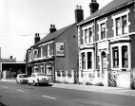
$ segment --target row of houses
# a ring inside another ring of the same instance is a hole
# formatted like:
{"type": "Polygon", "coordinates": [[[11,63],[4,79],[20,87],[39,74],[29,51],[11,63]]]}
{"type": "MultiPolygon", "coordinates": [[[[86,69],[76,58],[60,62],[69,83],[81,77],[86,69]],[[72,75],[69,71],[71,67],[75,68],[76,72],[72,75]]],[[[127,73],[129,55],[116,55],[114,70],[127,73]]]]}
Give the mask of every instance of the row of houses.
{"type": "Polygon", "coordinates": [[[122,87],[130,88],[134,88],[135,70],[134,71],[135,63],[135,30],[135,0],[114,0],[104,7],[99,10],[99,5],[96,0],[91,0],[89,5],[90,9],[90,16],[84,20],[83,15],[83,9],[79,5],[75,10],[75,23],[57,30],[54,25],[50,25],[50,32],[42,39],[40,39],[40,36],[37,32],[35,35],[35,44],[30,47],[27,51],[26,56],[26,65],[27,73],[30,74],[33,72],[41,72],[46,74],[55,82],[79,83],[90,84],[101,84],[105,86],[122,87]]]}

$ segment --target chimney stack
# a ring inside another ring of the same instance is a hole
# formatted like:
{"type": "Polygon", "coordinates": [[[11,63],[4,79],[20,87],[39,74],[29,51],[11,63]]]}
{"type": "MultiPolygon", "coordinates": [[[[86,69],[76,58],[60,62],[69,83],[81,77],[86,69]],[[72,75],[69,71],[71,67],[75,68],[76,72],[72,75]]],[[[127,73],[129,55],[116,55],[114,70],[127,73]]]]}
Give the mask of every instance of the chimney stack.
{"type": "Polygon", "coordinates": [[[40,38],[39,33],[35,33],[34,43],[36,44],[36,43],[40,41],[40,38]]]}
{"type": "Polygon", "coordinates": [[[84,18],[83,10],[81,6],[77,5],[75,11],[75,22],[77,23],[81,22],[84,18]]]}
{"type": "Polygon", "coordinates": [[[90,15],[96,12],[97,10],[98,12],[99,6],[99,2],[98,4],[96,0],[91,0],[91,3],[89,4],[90,10],[90,15]]]}
{"type": "Polygon", "coordinates": [[[51,24],[50,27],[49,31],[50,29],[50,33],[52,33],[56,31],[55,25],[51,24]]]}

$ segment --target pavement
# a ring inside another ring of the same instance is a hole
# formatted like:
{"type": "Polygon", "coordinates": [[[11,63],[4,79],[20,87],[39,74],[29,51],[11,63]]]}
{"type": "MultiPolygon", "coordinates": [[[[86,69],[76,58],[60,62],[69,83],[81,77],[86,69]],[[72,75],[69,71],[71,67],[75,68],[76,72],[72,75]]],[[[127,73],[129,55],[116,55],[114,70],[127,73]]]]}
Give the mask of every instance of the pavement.
{"type": "MultiPolygon", "coordinates": [[[[57,83],[52,83],[53,86],[52,87],[58,88],[69,89],[81,91],[87,91],[91,92],[104,93],[113,94],[120,95],[131,96],[135,96],[135,90],[132,90],[128,88],[122,88],[114,87],[100,86],[91,85],[77,84],[71,84],[57,83]]],[[[16,83],[16,80],[14,79],[1,79],[0,81],[5,82],[16,83]]]]}

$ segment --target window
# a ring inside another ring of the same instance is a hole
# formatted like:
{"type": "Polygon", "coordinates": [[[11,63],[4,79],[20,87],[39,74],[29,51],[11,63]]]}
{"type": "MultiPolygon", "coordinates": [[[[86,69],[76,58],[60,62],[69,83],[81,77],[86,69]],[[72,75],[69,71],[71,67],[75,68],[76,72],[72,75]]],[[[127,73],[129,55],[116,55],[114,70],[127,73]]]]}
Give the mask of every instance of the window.
{"type": "Polygon", "coordinates": [[[90,69],[92,68],[92,53],[91,52],[87,52],[87,68],[90,69]]]}
{"type": "Polygon", "coordinates": [[[118,68],[119,66],[119,54],[118,47],[114,47],[112,48],[113,58],[112,56],[113,62],[113,66],[114,68],[118,68]]]}
{"type": "Polygon", "coordinates": [[[89,31],[88,42],[91,43],[92,41],[92,28],[90,26],[89,31]]]}
{"type": "Polygon", "coordinates": [[[85,43],[87,43],[88,35],[88,29],[85,29],[84,32],[85,39],[85,43]]]}
{"type": "Polygon", "coordinates": [[[129,53],[128,49],[128,45],[124,45],[126,44],[122,45],[124,44],[120,45],[119,45],[112,48],[112,59],[113,63],[112,61],[113,65],[112,63],[113,68],[119,68],[123,70],[123,71],[128,68],[129,68],[130,63],[129,62],[129,55],[131,55],[127,53],[129,53]]]}
{"type": "Polygon", "coordinates": [[[81,29],[80,38],[80,44],[83,44],[83,31],[81,29]]]}
{"type": "Polygon", "coordinates": [[[86,68],[86,64],[85,61],[86,61],[85,57],[85,53],[83,53],[81,54],[82,60],[82,69],[85,69],[86,68]]]}
{"type": "Polygon", "coordinates": [[[116,24],[116,36],[123,34],[129,33],[128,32],[128,28],[127,15],[124,15],[124,16],[116,18],[115,20],[116,24]]]}
{"type": "Polygon", "coordinates": [[[68,77],[72,77],[72,72],[70,71],[68,71],[68,77]]]}
{"type": "Polygon", "coordinates": [[[60,77],[61,76],[60,71],[57,71],[57,76],[60,77]]]}
{"type": "Polygon", "coordinates": [[[106,25],[107,24],[103,23],[101,25],[100,23],[101,31],[101,40],[104,40],[102,39],[106,38],[106,25]]]}
{"type": "Polygon", "coordinates": [[[127,15],[123,15],[125,16],[122,16],[122,33],[124,34],[128,33],[128,28],[127,19],[127,15]]]}
{"type": "Polygon", "coordinates": [[[54,44],[52,43],[50,44],[49,45],[49,55],[52,56],[53,56],[54,52],[53,48],[54,46],[54,44]]]}
{"type": "Polygon", "coordinates": [[[38,50],[38,54],[37,57],[40,58],[41,56],[41,48],[39,46],[38,50]]]}
{"type": "Polygon", "coordinates": [[[42,47],[42,51],[43,57],[47,57],[47,45],[45,45],[42,47]]]}
{"type": "Polygon", "coordinates": [[[120,35],[121,33],[121,22],[120,18],[116,18],[116,36],[120,35]]]}
{"type": "Polygon", "coordinates": [[[34,58],[37,58],[38,54],[38,50],[36,48],[34,51],[34,58]]]}
{"type": "Polygon", "coordinates": [[[62,71],[62,76],[65,77],[66,76],[66,72],[64,71],[62,71]]]}
{"type": "Polygon", "coordinates": [[[122,46],[122,67],[124,68],[128,68],[128,50],[127,46],[122,46]]]}

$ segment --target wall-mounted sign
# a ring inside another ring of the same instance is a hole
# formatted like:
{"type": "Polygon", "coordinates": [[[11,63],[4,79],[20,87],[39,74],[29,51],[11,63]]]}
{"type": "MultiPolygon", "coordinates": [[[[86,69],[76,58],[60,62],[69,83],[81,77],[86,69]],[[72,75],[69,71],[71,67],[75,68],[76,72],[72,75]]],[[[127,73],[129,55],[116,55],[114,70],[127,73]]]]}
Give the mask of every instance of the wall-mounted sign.
{"type": "Polygon", "coordinates": [[[64,42],[57,42],[56,45],[56,56],[64,56],[64,42]]]}

